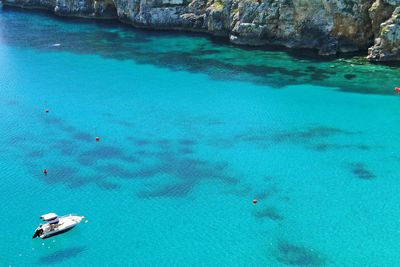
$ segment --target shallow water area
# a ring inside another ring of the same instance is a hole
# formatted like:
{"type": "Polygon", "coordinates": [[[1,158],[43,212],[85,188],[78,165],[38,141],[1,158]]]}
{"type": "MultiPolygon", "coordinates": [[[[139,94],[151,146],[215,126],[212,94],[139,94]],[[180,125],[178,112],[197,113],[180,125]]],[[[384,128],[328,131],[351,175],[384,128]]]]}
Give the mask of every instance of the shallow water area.
{"type": "Polygon", "coordinates": [[[399,189],[398,172],[400,143],[395,139],[399,130],[400,97],[393,93],[393,87],[400,85],[400,68],[368,64],[358,65],[351,59],[324,61],[295,57],[285,52],[245,49],[215,42],[204,36],[162,32],[147,32],[112,23],[61,19],[41,13],[5,9],[0,12],[0,188],[0,210],[4,225],[13,225],[3,233],[0,242],[0,265],[23,266],[374,266],[395,266],[399,261],[399,189]],[[45,240],[30,239],[41,215],[48,212],[85,214],[87,221],[66,234],[45,240]]]}

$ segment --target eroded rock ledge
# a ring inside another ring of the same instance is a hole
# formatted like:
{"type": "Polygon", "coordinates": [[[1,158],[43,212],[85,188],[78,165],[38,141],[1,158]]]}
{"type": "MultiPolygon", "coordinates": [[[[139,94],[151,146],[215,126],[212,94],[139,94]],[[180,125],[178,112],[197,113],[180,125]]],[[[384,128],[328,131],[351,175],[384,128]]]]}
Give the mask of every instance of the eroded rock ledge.
{"type": "Polygon", "coordinates": [[[372,61],[387,61],[400,60],[400,0],[248,0],[98,0],[4,0],[4,4],[27,8],[41,8],[52,10],[56,15],[96,18],[117,18],[136,27],[142,27],[156,29],[173,29],[208,32],[215,35],[228,37],[231,42],[240,45],[249,45],[256,46],[269,44],[285,46],[291,48],[306,48],[317,49],[320,55],[331,55],[369,49],[368,59],[372,61]]]}

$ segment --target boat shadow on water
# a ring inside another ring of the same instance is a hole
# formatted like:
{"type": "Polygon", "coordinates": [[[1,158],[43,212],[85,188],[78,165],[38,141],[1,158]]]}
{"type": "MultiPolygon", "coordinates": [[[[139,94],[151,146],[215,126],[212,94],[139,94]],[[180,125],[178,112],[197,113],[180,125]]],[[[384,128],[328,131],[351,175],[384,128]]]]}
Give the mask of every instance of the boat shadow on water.
{"type": "Polygon", "coordinates": [[[56,251],[48,255],[40,257],[37,261],[37,264],[42,265],[51,265],[60,263],[69,259],[74,258],[78,256],[84,252],[87,251],[87,248],[82,246],[74,246],[76,247],[72,247],[56,251]]]}

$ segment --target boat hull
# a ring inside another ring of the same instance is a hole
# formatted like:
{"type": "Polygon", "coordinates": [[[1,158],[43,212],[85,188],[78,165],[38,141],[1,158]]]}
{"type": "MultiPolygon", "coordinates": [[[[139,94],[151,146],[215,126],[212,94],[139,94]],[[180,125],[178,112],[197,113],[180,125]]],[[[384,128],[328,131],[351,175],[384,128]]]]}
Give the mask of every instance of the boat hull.
{"type": "Polygon", "coordinates": [[[35,233],[32,238],[39,237],[42,239],[44,239],[70,231],[72,229],[81,222],[84,217],[85,216],[80,216],[70,215],[59,217],[55,214],[56,218],[47,218],[49,214],[46,214],[46,219],[47,223],[43,225],[42,224],[36,229],[35,233]]]}
{"type": "Polygon", "coordinates": [[[61,234],[67,232],[71,230],[75,227],[75,225],[69,228],[65,229],[55,232],[50,233],[43,235],[40,236],[41,239],[45,239],[61,234]]]}

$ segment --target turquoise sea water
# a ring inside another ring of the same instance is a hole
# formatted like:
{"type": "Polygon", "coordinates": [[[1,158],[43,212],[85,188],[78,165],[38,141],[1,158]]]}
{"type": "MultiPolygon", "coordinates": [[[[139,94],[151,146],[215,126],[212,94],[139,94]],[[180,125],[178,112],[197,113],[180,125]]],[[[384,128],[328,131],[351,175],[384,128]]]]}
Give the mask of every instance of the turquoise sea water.
{"type": "Polygon", "coordinates": [[[80,20],[64,20],[44,14],[5,9],[0,12],[0,211],[3,227],[0,240],[0,266],[343,266],[400,266],[400,181],[399,166],[400,96],[393,94],[393,87],[400,85],[400,68],[363,64],[354,59],[320,61],[284,52],[244,49],[213,41],[204,36],[140,31],[118,24],[80,20]],[[85,214],[87,221],[66,234],[45,240],[31,239],[39,216],[48,212],[85,214]],[[45,167],[49,172],[46,177],[42,172],[45,167]]]}

